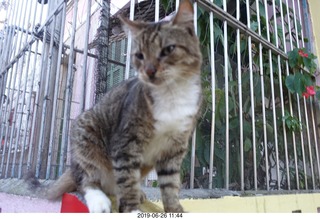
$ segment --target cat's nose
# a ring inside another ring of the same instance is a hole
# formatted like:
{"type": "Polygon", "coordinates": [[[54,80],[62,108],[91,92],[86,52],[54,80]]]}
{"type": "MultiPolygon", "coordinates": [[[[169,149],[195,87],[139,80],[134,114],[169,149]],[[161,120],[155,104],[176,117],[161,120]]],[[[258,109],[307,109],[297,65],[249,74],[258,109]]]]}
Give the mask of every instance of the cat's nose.
{"type": "Polygon", "coordinates": [[[153,65],[148,65],[145,70],[146,74],[150,77],[148,78],[154,78],[155,75],[157,71],[156,67],[153,65]]]}

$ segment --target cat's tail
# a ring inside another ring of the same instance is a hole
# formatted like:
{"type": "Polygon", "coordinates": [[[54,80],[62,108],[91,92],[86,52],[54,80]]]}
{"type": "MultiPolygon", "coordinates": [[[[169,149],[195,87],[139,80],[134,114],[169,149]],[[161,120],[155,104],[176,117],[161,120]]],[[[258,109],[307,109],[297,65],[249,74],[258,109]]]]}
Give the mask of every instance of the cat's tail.
{"type": "Polygon", "coordinates": [[[39,197],[54,201],[58,200],[64,193],[72,192],[76,190],[76,184],[72,176],[71,170],[69,169],[68,169],[60,176],[58,180],[48,185],[44,185],[40,183],[40,181],[36,178],[35,178],[33,173],[28,173],[24,178],[28,185],[30,190],[36,193],[39,197]]]}
{"type": "Polygon", "coordinates": [[[56,200],[61,197],[64,193],[73,192],[76,190],[76,182],[75,182],[70,169],[67,169],[60,177],[59,179],[52,184],[49,188],[46,193],[47,199],[52,200],[56,200]]]}

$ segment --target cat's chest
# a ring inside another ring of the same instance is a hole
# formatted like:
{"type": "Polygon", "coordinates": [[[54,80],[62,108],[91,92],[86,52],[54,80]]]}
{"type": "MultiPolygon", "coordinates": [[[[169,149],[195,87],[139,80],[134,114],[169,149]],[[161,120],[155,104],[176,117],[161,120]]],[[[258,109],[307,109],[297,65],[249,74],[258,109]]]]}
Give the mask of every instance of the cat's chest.
{"type": "Polygon", "coordinates": [[[189,104],[186,102],[181,101],[179,104],[179,100],[175,102],[174,101],[165,103],[158,108],[160,109],[154,109],[155,113],[154,117],[155,121],[154,126],[154,132],[155,136],[159,136],[166,135],[172,132],[172,134],[186,131],[191,124],[193,120],[193,116],[197,113],[197,106],[193,104],[189,104]]]}
{"type": "Polygon", "coordinates": [[[161,90],[155,95],[154,102],[152,109],[153,117],[155,121],[154,127],[155,135],[162,135],[163,133],[174,132],[184,132],[193,121],[194,116],[197,114],[199,107],[199,101],[201,89],[198,84],[194,83],[195,84],[189,84],[182,87],[177,87],[165,90],[161,90]]]}
{"type": "Polygon", "coordinates": [[[164,92],[160,98],[155,100],[153,107],[153,116],[155,121],[154,126],[154,134],[145,152],[145,158],[147,163],[151,163],[164,152],[170,150],[174,143],[175,139],[178,139],[190,132],[191,129],[193,129],[194,118],[198,111],[199,107],[199,101],[201,89],[198,85],[191,86],[185,89],[181,90],[172,90],[167,92],[169,93],[164,92]]]}

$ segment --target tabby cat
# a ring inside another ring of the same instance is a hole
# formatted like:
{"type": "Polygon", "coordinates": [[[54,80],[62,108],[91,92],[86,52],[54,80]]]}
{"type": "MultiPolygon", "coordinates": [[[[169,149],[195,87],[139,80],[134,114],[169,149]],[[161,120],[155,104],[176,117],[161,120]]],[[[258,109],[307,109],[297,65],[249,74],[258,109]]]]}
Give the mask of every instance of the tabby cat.
{"type": "Polygon", "coordinates": [[[132,212],[139,211],[138,207],[144,196],[140,188],[141,181],[149,171],[155,168],[158,175],[158,181],[160,188],[165,212],[183,212],[183,208],[179,202],[180,174],[181,163],[187,151],[189,139],[194,129],[201,102],[201,91],[200,70],[202,62],[202,58],[197,37],[194,30],[193,5],[187,0],[182,0],[176,14],[171,20],[153,23],[133,21],[120,16],[124,29],[132,34],[132,60],[138,76],[127,80],[107,93],[96,106],[82,114],[72,123],[70,138],[71,146],[71,166],[55,183],[49,190],[47,194],[49,199],[56,199],[64,193],[77,190],[83,194],[90,212],[111,212],[111,202],[107,195],[116,195],[119,212],[132,212]]]}

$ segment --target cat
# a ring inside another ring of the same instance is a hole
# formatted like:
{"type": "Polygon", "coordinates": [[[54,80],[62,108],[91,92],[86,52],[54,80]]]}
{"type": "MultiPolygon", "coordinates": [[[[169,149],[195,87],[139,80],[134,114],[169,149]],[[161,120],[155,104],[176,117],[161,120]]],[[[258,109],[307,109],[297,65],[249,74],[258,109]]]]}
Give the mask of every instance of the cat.
{"type": "Polygon", "coordinates": [[[120,16],[124,30],[132,35],[132,63],[137,73],[136,77],[130,78],[111,90],[92,108],[84,112],[73,121],[70,132],[71,165],[53,185],[47,190],[47,199],[56,199],[67,192],[78,191],[83,194],[87,205],[90,212],[111,212],[111,202],[108,195],[116,195],[119,212],[134,212],[139,211],[139,206],[145,197],[139,186],[141,181],[154,167],[157,173],[162,200],[165,212],[183,212],[184,210],[179,201],[180,179],[180,167],[188,148],[188,143],[196,124],[200,109],[202,97],[201,80],[200,76],[202,60],[199,42],[194,29],[194,15],[192,3],[188,0],[181,0],[176,14],[171,20],[153,23],[149,22],[133,21],[120,16]]]}

